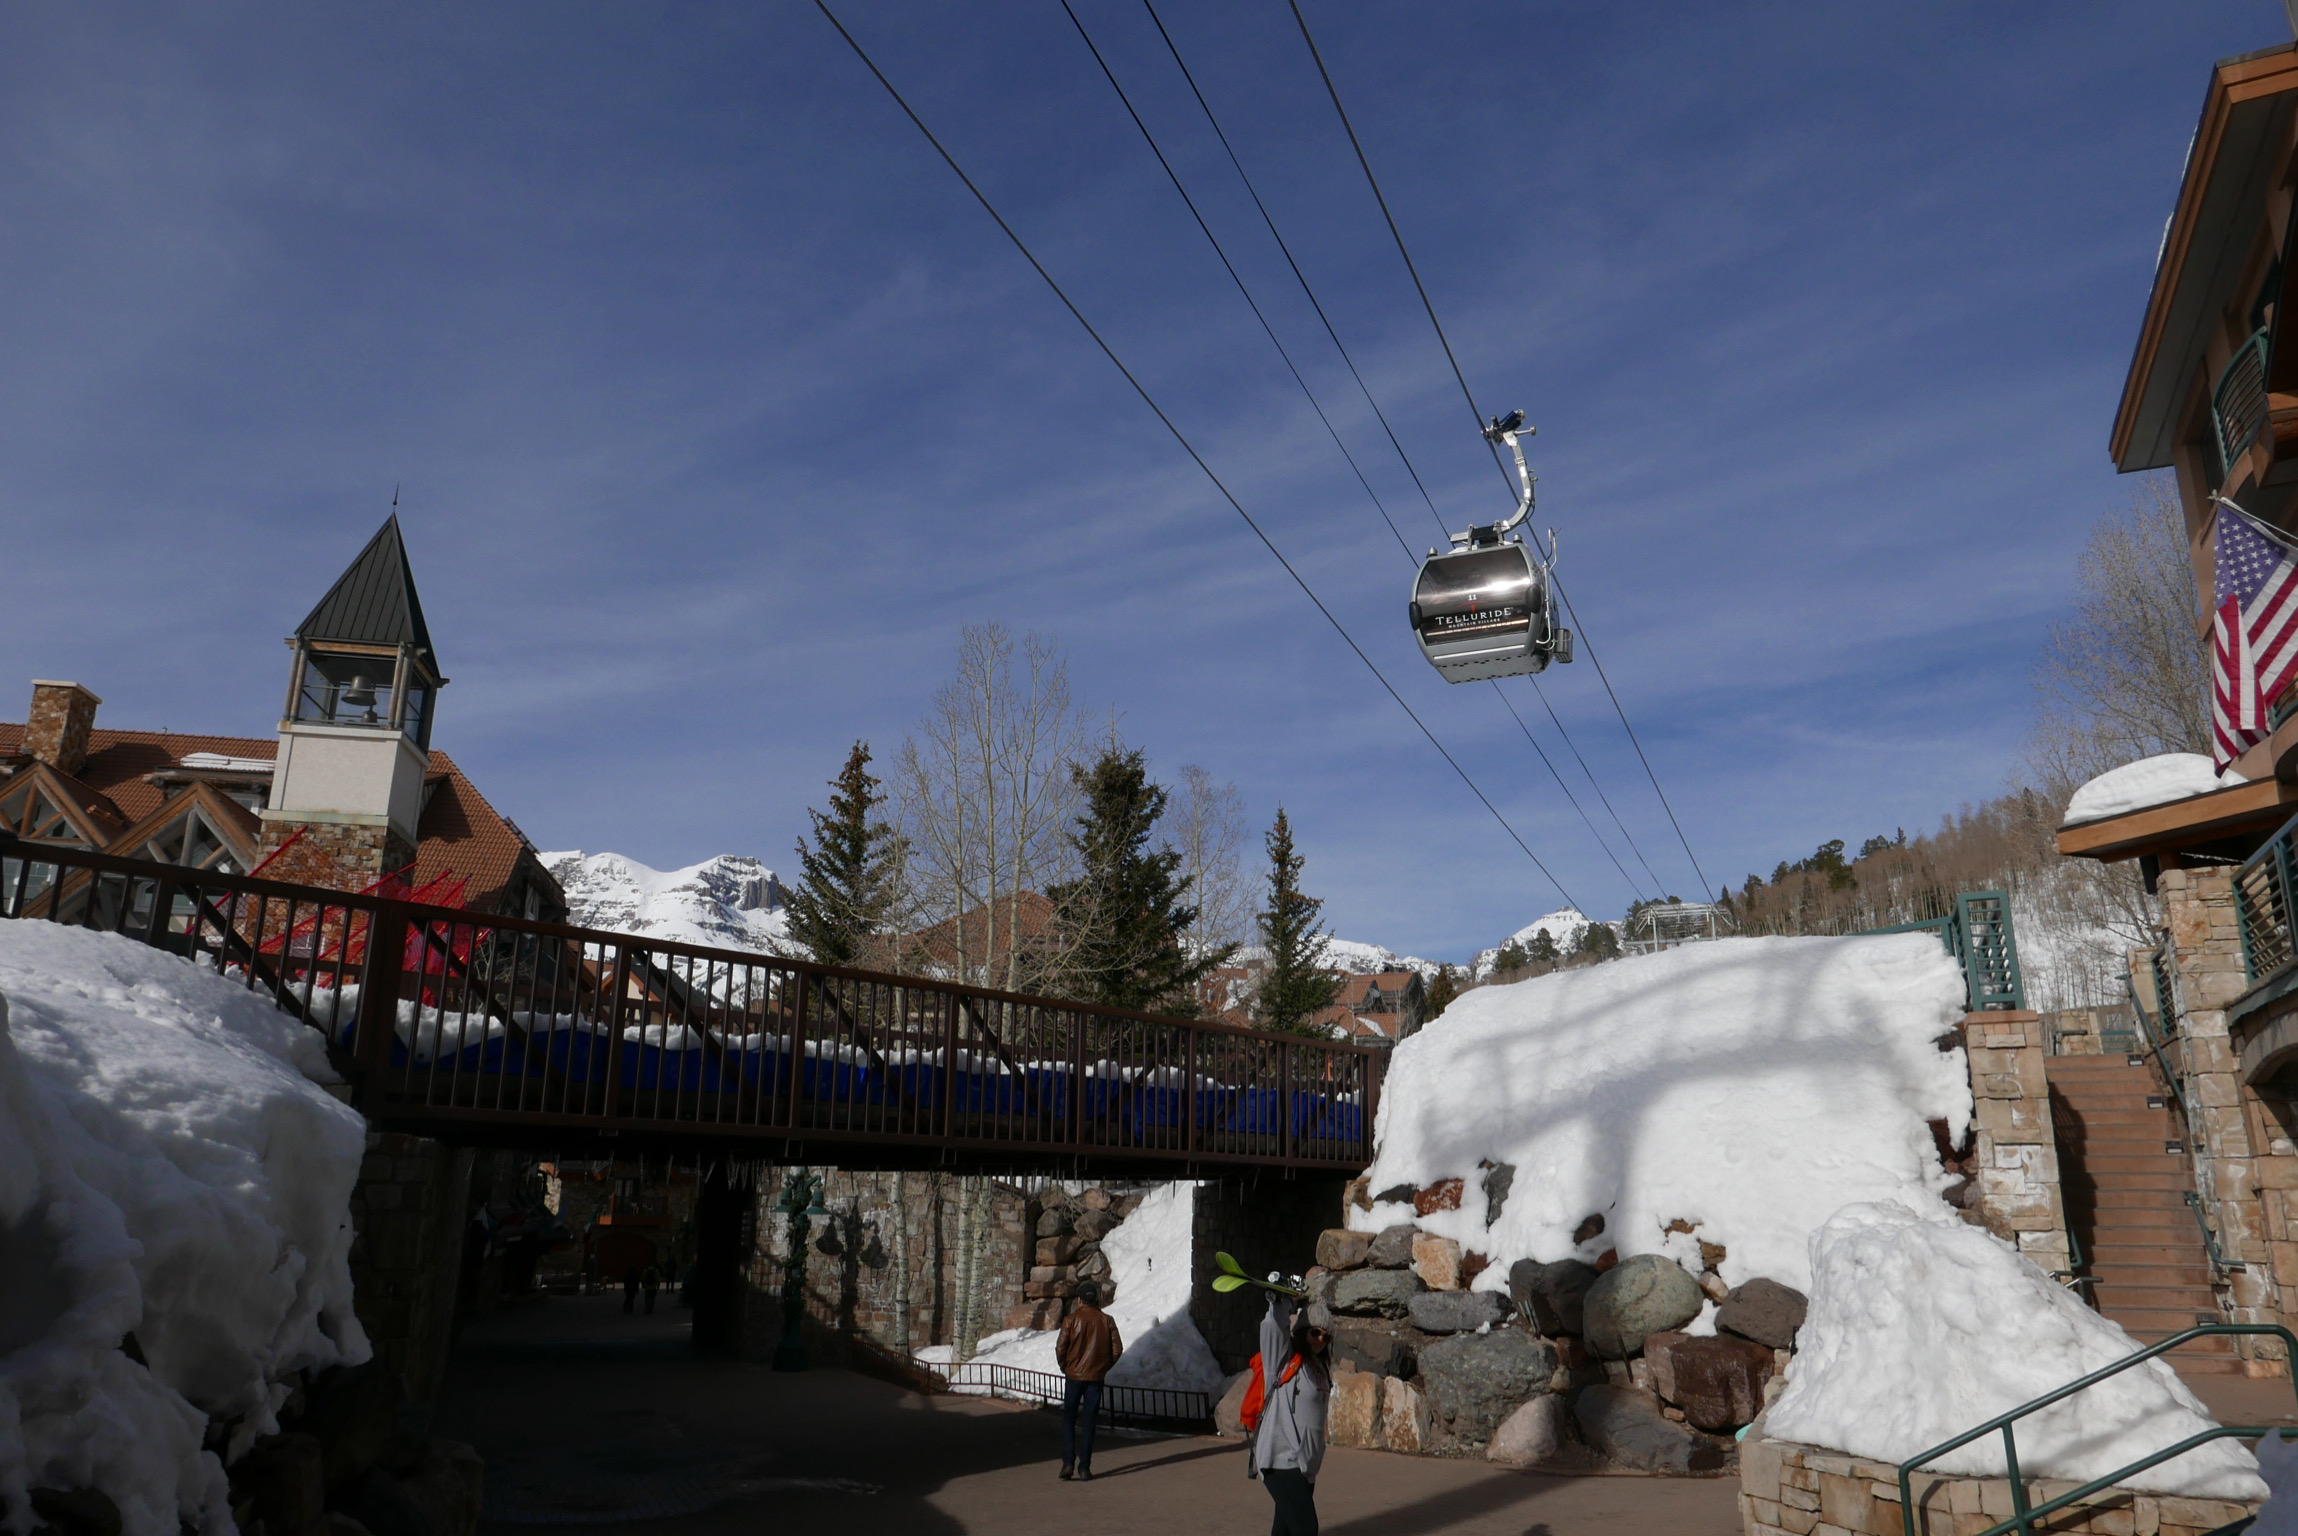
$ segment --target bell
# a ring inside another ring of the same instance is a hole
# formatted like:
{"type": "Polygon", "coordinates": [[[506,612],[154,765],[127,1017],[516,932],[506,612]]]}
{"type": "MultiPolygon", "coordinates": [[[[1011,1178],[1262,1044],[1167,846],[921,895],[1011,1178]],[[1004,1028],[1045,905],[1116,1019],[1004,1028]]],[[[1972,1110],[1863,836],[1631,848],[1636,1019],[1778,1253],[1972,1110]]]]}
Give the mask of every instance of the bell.
{"type": "Polygon", "coordinates": [[[343,704],[358,707],[372,708],[377,701],[374,685],[362,676],[355,676],[339,697],[343,704]]]}

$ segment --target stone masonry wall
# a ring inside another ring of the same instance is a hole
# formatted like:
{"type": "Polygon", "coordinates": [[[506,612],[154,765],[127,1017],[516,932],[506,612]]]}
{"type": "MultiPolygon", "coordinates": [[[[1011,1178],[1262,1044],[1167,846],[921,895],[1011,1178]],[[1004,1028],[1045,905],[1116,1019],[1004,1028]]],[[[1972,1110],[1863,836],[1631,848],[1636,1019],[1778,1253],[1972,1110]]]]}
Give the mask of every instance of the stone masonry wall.
{"type": "MultiPolygon", "coordinates": [[[[1896,1467],[1763,1436],[1760,1420],[1740,1443],[1740,1505],[1746,1536],[1901,1536],[1905,1528],[1896,1467]]],[[[2046,1526],[2056,1536],[2201,1536],[2252,1513],[2255,1505],[2112,1489],[2051,1519],[2046,1526]]],[[[2013,1515],[2012,1484],[2003,1478],[1956,1478],[1921,1473],[1910,1481],[1919,1536],[1952,1536],[1990,1526],[2013,1515]]],[[[2034,1478],[2025,1484],[2030,1508],[2071,1491],[2077,1483],[2034,1478]]]]}
{"type": "Polygon", "coordinates": [[[374,1346],[376,1358],[403,1378],[414,1402],[430,1402],[443,1377],[452,1340],[474,1153],[413,1135],[369,1132],[365,1158],[350,1202],[355,1235],[350,1253],[355,1312],[374,1346]]]}
{"type": "MultiPolygon", "coordinates": [[[[2260,1198],[2261,1154],[2279,1165],[2270,1148],[2277,1137],[2288,1145],[2288,1132],[2275,1129],[2272,1112],[2243,1084],[2226,1010],[2248,987],[2229,868],[2165,869],[2157,879],[2163,926],[2172,946],[2179,1047],[2175,1057],[2198,1176],[2223,1258],[2244,1265],[2220,1278],[2221,1310],[2234,1322],[2282,1322],[2276,1255],[2269,1248],[2269,1204],[2260,1198]]],[[[2278,1343],[2244,1338],[2236,1341],[2253,1374],[2284,1374],[2278,1343]]],[[[2272,1224],[2286,1246],[2290,1230],[2288,1195],[2277,1192],[2272,1224]]],[[[2298,1184],[2298,1168],[2277,1168],[2270,1175],[2298,1184]]],[[[2297,1253],[2282,1259],[2298,1280],[2297,1253]]]]}
{"type": "Polygon", "coordinates": [[[279,855],[263,868],[265,878],[338,890],[362,890],[387,873],[409,867],[416,851],[403,837],[386,827],[266,819],[258,849],[259,860],[279,855]]]}
{"type": "Polygon", "coordinates": [[[22,742],[26,753],[68,775],[76,775],[85,764],[93,722],[101,699],[77,683],[34,680],[31,706],[22,742]]]}
{"type": "Polygon", "coordinates": [[[2046,1049],[2042,1016],[2033,1012],[1998,1011],[1968,1014],[1962,1025],[1975,1104],[1974,1144],[1969,1162],[1972,1191],[1964,1206],[1965,1217],[2011,1243],[2047,1272],[2066,1273],[2071,1264],[2055,1136],[2044,1065],[2046,1049]]]}

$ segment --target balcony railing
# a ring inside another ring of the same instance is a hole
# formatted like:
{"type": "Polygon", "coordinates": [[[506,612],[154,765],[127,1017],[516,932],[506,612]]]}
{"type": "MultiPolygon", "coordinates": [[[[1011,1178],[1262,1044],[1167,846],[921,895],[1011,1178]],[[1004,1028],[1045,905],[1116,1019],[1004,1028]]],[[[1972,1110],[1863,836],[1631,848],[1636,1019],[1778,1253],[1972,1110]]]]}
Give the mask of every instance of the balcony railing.
{"type": "Polygon", "coordinates": [[[2212,393],[2212,422],[2220,459],[2221,485],[2230,477],[2233,467],[2254,442],[2268,419],[2267,370],[2271,331],[2261,327],[2238,348],[2221,373],[2212,393]]]}
{"type": "Polygon", "coordinates": [[[2298,956],[2298,941],[2294,941],[2292,920],[2294,879],[2293,834],[2298,827],[2298,817],[2286,823],[2239,868],[2233,885],[2247,978],[2254,984],[2285,970],[2298,956]]]}
{"type": "Polygon", "coordinates": [[[2007,891],[1979,891],[1958,894],[1954,912],[1937,918],[1871,930],[1876,933],[1935,932],[1965,972],[1967,1007],[1970,1011],[2023,1010],[2026,1006],[2007,891]]]}

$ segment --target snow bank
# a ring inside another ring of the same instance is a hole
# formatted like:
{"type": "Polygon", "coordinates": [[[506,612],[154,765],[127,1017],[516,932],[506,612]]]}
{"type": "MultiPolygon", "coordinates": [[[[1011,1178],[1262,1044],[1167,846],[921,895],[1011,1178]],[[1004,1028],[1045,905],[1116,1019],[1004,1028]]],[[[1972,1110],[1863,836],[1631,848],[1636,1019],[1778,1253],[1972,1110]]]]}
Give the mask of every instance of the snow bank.
{"type": "Polygon", "coordinates": [[[2170,753],[2145,758],[2112,770],[2085,783],[2071,797],[2062,823],[2072,825],[2182,800],[2245,782],[2238,776],[2221,779],[2210,756],[2189,753],[2170,753]]]}
{"type": "MultiPolygon", "coordinates": [[[[1102,1250],[1111,1262],[1116,1297],[1107,1308],[1124,1341],[1125,1353],[1107,1379],[1111,1385],[1200,1391],[1218,1398],[1227,1379],[1189,1316],[1195,1183],[1163,1184],[1148,1194],[1133,1214],[1102,1239],[1102,1250]]],[[[1059,1374],[1054,1351],[1058,1330],[1009,1330],[980,1339],[974,1360],[1018,1368],[1059,1374]]],[[[918,1353],[919,1360],[947,1369],[948,1346],[918,1353]]]]}
{"type": "MultiPolygon", "coordinates": [[[[2004,1242],[1958,1220],[1882,1202],[1847,1207],[1812,1235],[1810,1304],[1786,1387],[1765,1418],[1765,1434],[1894,1464],[2136,1351],[2141,1345],[2004,1242]]],[[[2022,1470],[2029,1475],[2086,1482],[2214,1425],[2206,1409],[2166,1363],[2156,1359],[2122,1373],[2018,1422],[2016,1433],[2022,1470]]],[[[2234,1441],[2220,1440],[2132,1477],[2132,1486],[2182,1496],[2256,1500],[2267,1493],[2250,1452],[2234,1441]]],[[[1964,1475],[2004,1475],[2001,1437],[1992,1434],[1939,1459],[1938,1471],[1964,1475]]]]}
{"type": "MultiPolygon", "coordinates": [[[[1905,934],[1867,937],[1723,939],[1469,992],[1393,1053],[1378,1111],[1372,1191],[1462,1179],[1461,1207],[1416,1220],[1493,1260],[1476,1284],[1501,1289],[1513,1260],[1665,1252],[1699,1272],[1699,1239],[1726,1247],[1720,1273],[1733,1285],[1759,1275],[1805,1288],[1808,1235],[1846,1203],[1884,1199],[1931,1205],[1946,1182],[1926,1121],[1944,1119],[1959,1138],[1972,1113],[1963,1051],[1937,1049],[1963,1011],[1964,979],[1934,936],[1905,934]],[[1486,1163],[1516,1168],[1503,1208],[1491,1210],[1480,1172],[1486,1163]],[[1602,1234],[1576,1246],[1572,1234],[1592,1214],[1605,1218],[1602,1234]],[[1695,1235],[1666,1231],[1677,1220],[1695,1225],[1695,1235]]],[[[1416,1218],[1409,1202],[1350,1211],[1352,1225],[1369,1230],[1416,1218]]]]}
{"type": "Polygon", "coordinates": [[[220,1461],[201,1448],[210,1420],[236,1421],[226,1455],[271,1430],[291,1372],[368,1358],[370,1347],[351,1310],[349,1198],[364,1151],[364,1122],[317,1085],[333,1080],[318,1035],[239,986],[130,940],[39,922],[0,922],[0,1501],[26,1531],[30,1486],[99,1487],[121,1507],[127,1536],[176,1536],[180,1519],[211,1533],[232,1530],[220,1461]],[[131,1331],[148,1367],[122,1352],[131,1331]]]}

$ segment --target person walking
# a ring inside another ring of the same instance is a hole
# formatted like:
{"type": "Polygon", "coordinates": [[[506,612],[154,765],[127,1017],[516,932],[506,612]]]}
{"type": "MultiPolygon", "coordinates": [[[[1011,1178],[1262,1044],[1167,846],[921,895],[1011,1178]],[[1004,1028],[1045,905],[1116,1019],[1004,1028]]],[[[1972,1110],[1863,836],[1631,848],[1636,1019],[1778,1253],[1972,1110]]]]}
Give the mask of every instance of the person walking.
{"type": "Polygon", "coordinates": [[[1303,1314],[1294,1298],[1272,1291],[1260,1335],[1260,1362],[1265,1394],[1248,1475],[1261,1479],[1274,1504],[1273,1536],[1317,1536],[1319,1528],[1313,1489],[1325,1449],[1331,1378],[1328,1356],[1332,1321],[1323,1304],[1312,1304],[1303,1314]]]}
{"type": "Polygon", "coordinates": [[[649,1264],[642,1273],[640,1282],[643,1294],[643,1310],[646,1315],[653,1315],[658,1293],[662,1283],[662,1272],[656,1264],[649,1264]]]}
{"type": "Polygon", "coordinates": [[[1099,1285],[1090,1280],[1079,1284],[1075,1306],[1063,1323],[1056,1342],[1056,1358],[1065,1378],[1062,1417],[1063,1447],[1059,1476],[1063,1480],[1092,1480],[1091,1462],[1097,1415],[1107,1374],[1123,1354],[1123,1343],[1117,1324],[1101,1309],[1099,1285]]]}

